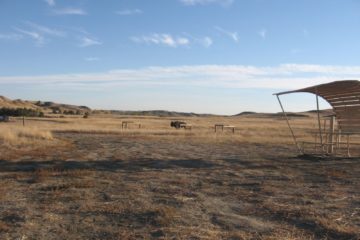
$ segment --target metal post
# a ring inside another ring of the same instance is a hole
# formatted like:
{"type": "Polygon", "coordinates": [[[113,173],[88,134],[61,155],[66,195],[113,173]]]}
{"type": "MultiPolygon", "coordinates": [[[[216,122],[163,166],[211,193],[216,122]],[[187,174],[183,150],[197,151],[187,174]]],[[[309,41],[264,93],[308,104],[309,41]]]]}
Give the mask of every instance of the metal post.
{"type": "Polygon", "coordinates": [[[341,138],[342,136],[341,129],[338,129],[338,147],[339,151],[341,147],[341,138]]]}
{"type": "Polygon", "coordinates": [[[335,123],[335,116],[331,116],[330,122],[329,137],[329,141],[328,141],[330,145],[329,148],[330,148],[329,151],[331,155],[334,151],[334,139],[335,123]]]}
{"type": "Polygon", "coordinates": [[[322,152],[324,151],[323,146],[323,139],[321,125],[320,115],[319,104],[319,100],[317,92],[316,93],[316,99],[317,107],[318,123],[320,137],[320,141],[322,152]]]}
{"type": "Polygon", "coordinates": [[[303,151],[300,147],[294,133],[289,121],[288,117],[285,111],[281,101],[279,97],[279,95],[276,95],[281,108],[285,118],[288,126],[292,135],[294,142],[297,148],[301,155],[302,153],[303,155],[303,151]]]}
{"type": "Polygon", "coordinates": [[[351,156],[350,153],[350,134],[347,134],[347,156],[350,157],[351,156]]]}

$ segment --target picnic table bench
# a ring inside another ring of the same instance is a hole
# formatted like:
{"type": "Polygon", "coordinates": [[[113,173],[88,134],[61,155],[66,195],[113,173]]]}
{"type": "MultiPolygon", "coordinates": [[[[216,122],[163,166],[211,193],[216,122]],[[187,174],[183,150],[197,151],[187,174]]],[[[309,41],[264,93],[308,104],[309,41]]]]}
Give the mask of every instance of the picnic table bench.
{"type": "Polygon", "coordinates": [[[224,130],[225,129],[231,129],[233,134],[234,132],[235,134],[235,128],[237,127],[230,125],[223,124],[221,123],[217,123],[219,124],[215,124],[214,127],[216,133],[218,128],[220,128],[223,132],[224,130]]]}
{"type": "Polygon", "coordinates": [[[138,125],[139,130],[141,127],[141,123],[136,122],[132,121],[122,121],[122,129],[126,129],[129,127],[127,126],[131,124],[138,125]]]}
{"type": "Polygon", "coordinates": [[[180,123],[180,128],[184,128],[186,130],[191,130],[192,129],[192,125],[191,124],[183,123],[181,125],[180,123]]]}

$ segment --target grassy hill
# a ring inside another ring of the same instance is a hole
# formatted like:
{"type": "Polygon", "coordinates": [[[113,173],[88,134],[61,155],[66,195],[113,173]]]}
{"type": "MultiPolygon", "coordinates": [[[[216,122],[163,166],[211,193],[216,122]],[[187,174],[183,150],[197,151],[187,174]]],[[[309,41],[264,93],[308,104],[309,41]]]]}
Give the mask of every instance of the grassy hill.
{"type": "Polygon", "coordinates": [[[86,112],[90,112],[92,110],[88,107],[84,106],[80,106],[65,104],[51,102],[35,101],[19,100],[21,99],[12,100],[3,96],[0,96],[0,108],[13,108],[11,109],[23,108],[41,111],[46,112],[56,112],[60,113],[69,112],[75,113],[82,114],[86,112]]]}
{"type": "Polygon", "coordinates": [[[3,96],[0,96],[0,108],[24,108],[35,109],[39,109],[40,107],[36,105],[29,101],[24,101],[19,99],[13,100],[7,98],[3,96]]]}

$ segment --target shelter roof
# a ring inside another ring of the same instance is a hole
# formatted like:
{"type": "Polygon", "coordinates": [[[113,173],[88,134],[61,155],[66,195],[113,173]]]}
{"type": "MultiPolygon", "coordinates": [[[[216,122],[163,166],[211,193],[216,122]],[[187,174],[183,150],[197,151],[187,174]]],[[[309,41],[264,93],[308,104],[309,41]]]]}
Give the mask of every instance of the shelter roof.
{"type": "Polygon", "coordinates": [[[332,106],[338,121],[339,129],[345,132],[360,132],[360,81],[356,80],[345,80],[341,81],[337,81],[296,90],[277,93],[274,95],[281,95],[293,93],[298,93],[303,92],[312,93],[322,97],[332,106]]]}

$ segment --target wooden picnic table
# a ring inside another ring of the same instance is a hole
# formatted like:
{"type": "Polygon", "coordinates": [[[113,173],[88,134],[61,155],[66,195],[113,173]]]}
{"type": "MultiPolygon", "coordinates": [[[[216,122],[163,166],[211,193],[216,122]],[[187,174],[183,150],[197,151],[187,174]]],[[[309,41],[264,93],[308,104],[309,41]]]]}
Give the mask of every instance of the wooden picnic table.
{"type": "Polygon", "coordinates": [[[137,123],[133,121],[122,121],[122,129],[127,129],[129,124],[134,124],[138,125],[139,130],[141,127],[141,123],[137,123]]]}
{"type": "Polygon", "coordinates": [[[223,132],[225,127],[225,129],[227,128],[232,130],[232,133],[235,133],[235,129],[236,127],[231,125],[227,125],[222,123],[217,123],[219,124],[215,124],[214,127],[216,133],[217,131],[218,130],[216,129],[221,128],[221,129],[223,132]]]}
{"type": "Polygon", "coordinates": [[[192,125],[191,124],[183,123],[181,125],[180,123],[180,128],[184,128],[186,130],[191,130],[192,129],[192,125]]]}

